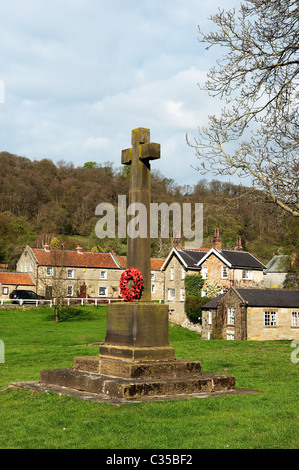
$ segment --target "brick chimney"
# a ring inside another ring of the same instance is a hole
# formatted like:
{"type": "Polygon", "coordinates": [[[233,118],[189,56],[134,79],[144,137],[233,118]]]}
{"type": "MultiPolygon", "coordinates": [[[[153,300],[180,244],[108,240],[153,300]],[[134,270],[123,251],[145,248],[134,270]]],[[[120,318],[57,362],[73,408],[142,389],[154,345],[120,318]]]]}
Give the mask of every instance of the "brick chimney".
{"type": "Polygon", "coordinates": [[[234,251],[244,251],[242,245],[241,237],[238,237],[236,240],[236,244],[234,248],[234,251]]]}
{"type": "Polygon", "coordinates": [[[175,238],[173,240],[173,247],[180,250],[182,249],[181,235],[182,234],[178,231],[175,238]]]}
{"type": "Polygon", "coordinates": [[[76,251],[78,252],[76,253],[82,254],[83,252],[82,247],[79,246],[81,245],[77,245],[76,251]]]}
{"type": "Polygon", "coordinates": [[[214,237],[213,239],[212,248],[218,249],[216,250],[221,251],[222,247],[222,244],[220,236],[220,231],[218,227],[214,232],[214,237]]]}
{"type": "Polygon", "coordinates": [[[50,250],[49,246],[46,242],[46,245],[45,243],[43,247],[46,252],[49,252],[50,250]]]}

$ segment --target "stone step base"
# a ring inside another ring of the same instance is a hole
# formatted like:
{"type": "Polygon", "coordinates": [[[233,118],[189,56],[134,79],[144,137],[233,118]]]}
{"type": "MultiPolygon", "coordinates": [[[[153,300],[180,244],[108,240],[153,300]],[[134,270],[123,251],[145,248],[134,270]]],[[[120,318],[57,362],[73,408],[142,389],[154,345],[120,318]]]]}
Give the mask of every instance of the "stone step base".
{"type": "Polygon", "coordinates": [[[234,377],[226,376],[215,374],[203,373],[199,376],[195,376],[184,378],[152,379],[145,380],[123,379],[115,376],[115,378],[92,373],[77,371],[73,369],[54,369],[50,370],[41,370],[40,383],[42,387],[51,386],[55,385],[86,392],[98,394],[99,396],[117,399],[123,399],[131,401],[143,398],[172,397],[197,395],[201,393],[224,392],[234,390],[235,385],[235,381],[234,377]]]}
{"type": "Polygon", "coordinates": [[[193,361],[179,360],[175,359],[170,361],[142,361],[136,362],[121,360],[103,358],[99,356],[85,356],[83,357],[75,357],[73,367],[76,371],[95,373],[100,375],[116,377],[128,379],[151,379],[154,377],[155,379],[172,378],[182,378],[201,375],[201,362],[197,361],[193,361]]]}

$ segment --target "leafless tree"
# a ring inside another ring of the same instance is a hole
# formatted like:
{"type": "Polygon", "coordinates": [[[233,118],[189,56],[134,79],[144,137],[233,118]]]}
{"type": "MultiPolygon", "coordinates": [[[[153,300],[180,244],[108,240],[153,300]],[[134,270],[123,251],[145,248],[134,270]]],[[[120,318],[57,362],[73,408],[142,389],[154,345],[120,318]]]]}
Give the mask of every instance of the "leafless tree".
{"type": "Polygon", "coordinates": [[[215,67],[211,68],[203,88],[212,96],[217,96],[226,102],[218,117],[209,115],[208,127],[199,129],[199,136],[191,142],[187,136],[188,144],[196,149],[196,156],[201,160],[198,169],[202,174],[210,172],[215,175],[234,175],[251,179],[253,186],[264,191],[269,201],[273,202],[295,217],[299,217],[299,198],[298,194],[299,182],[298,136],[299,118],[298,110],[299,92],[299,8],[298,0],[246,0],[241,4],[239,12],[234,9],[229,11],[221,10],[209,19],[216,25],[216,31],[205,34],[199,29],[199,42],[207,45],[207,51],[213,46],[219,46],[226,51],[215,67]]]}

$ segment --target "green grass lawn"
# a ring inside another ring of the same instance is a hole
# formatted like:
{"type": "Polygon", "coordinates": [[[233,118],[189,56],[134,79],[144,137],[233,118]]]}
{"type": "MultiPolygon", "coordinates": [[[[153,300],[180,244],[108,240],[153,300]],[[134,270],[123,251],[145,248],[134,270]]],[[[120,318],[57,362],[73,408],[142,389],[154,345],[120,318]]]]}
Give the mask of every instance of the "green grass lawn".
{"type": "MultiPolygon", "coordinates": [[[[299,441],[298,420],[298,364],[291,363],[291,341],[246,342],[238,341],[202,341],[198,334],[171,324],[169,334],[171,345],[176,349],[176,357],[202,361],[202,370],[208,372],[216,372],[235,376],[237,387],[249,388],[261,392],[254,395],[231,395],[201,399],[173,400],[157,402],[137,403],[114,406],[108,403],[88,402],[62,395],[35,392],[28,389],[9,389],[0,391],[0,449],[297,449],[299,441]]],[[[0,364],[0,389],[7,387],[10,382],[38,380],[41,369],[72,367],[74,356],[97,355],[99,347],[95,344],[104,340],[106,329],[106,306],[93,307],[78,307],[81,312],[58,323],[54,322],[54,311],[47,307],[28,309],[0,309],[0,339],[5,343],[5,362],[0,364]]]]}

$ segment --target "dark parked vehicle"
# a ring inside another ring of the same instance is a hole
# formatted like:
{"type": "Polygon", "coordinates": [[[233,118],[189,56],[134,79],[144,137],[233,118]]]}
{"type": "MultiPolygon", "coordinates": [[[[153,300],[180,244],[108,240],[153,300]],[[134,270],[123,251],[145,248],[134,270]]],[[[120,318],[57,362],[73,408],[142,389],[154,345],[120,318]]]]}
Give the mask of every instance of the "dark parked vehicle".
{"type": "Polygon", "coordinates": [[[13,300],[12,304],[17,304],[22,305],[23,303],[25,304],[36,303],[36,300],[41,300],[45,298],[45,297],[37,295],[34,291],[24,290],[15,290],[11,292],[9,297],[13,300]]]}

